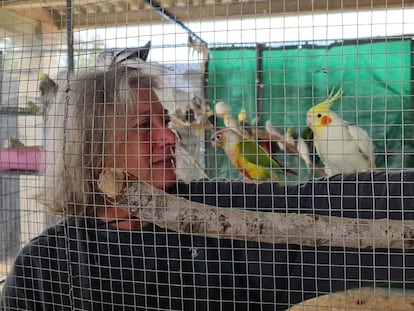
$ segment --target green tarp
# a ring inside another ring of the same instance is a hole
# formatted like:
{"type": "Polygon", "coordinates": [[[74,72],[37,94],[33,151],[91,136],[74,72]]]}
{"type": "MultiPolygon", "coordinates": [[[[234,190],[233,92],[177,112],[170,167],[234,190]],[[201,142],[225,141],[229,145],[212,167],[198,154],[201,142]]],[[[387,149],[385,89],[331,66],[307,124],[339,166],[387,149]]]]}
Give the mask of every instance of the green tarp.
{"type": "MultiPolygon", "coordinates": [[[[290,127],[293,131],[300,132],[306,127],[306,113],[309,108],[325,99],[331,90],[342,88],[343,96],[332,107],[341,117],[366,129],[373,139],[376,150],[376,162],[378,169],[391,168],[406,168],[414,166],[414,159],[412,155],[414,143],[413,128],[414,124],[411,99],[412,39],[400,39],[342,42],[324,46],[312,45],[263,49],[260,62],[256,61],[258,54],[254,48],[230,48],[212,49],[210,57],[208,79],[208,99],[212,107],[219,101],[229,103],[234,119],[243,106],[248,112],[250,118],[259,115],[261,126],[269,119],[283,132],[290,127]],[[258,83],[261,88],[258,94],[256,88],[258,83]],[[262,75],[257,75],[258,65],[262,75]]],[[[209,175],[213,177],[240,177],[223,153],[208,147],[207,166],[209,175]]],[[[290,154],[279,153],[277,149],[275,156],[288,166],[300,171],[300,181],[319,174],[308,174],[302,161],[290,154]]]]}

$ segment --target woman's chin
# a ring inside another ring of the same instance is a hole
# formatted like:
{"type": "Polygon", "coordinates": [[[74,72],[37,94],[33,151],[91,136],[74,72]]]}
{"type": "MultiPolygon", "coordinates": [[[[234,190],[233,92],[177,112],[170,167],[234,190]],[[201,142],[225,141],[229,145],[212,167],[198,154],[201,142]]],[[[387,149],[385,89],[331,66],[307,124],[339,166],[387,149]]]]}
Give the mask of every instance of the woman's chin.
{"type": "Polygon", "coordinates": [[[176,173],[175,175],[175,170],[166,170],[162,173],[158,174],[153,174],[151,183],[149,182],[152,186],[162,190],[165,190],[175,185],[177,180],[176,173]]]}

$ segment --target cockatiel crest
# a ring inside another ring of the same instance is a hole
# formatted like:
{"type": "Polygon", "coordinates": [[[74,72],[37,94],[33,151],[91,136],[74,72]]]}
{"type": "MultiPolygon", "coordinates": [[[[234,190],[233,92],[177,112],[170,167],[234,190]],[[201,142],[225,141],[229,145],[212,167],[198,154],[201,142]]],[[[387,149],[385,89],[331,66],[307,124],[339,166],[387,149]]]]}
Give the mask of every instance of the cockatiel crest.
{"type": "Polygon", "coordinates": [[[371,139],[365,130],[342,119],[334,112],[330,110],[331,105],[343,94],[340,89],[336,94],[330,93],[329,97],[324,101],[311,108],[307,113],[307,125],[313,130],[313,138],[315,147],[318,154],[325,166],[326,175],[331,176],[337,174],[347,174],[371,171],[375,169],[374,152],[374,146],[371,139]]]}

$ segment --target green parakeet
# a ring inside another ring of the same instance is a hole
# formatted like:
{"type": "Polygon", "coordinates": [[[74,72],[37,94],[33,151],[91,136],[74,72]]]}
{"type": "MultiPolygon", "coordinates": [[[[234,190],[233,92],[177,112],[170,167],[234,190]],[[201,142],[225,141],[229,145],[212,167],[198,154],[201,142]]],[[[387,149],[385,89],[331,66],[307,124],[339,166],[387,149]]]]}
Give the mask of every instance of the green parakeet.
{"type": "Polygon", "coordinates": [[[279,171],[285,171],[292,174],[297,175],[295,171],[285,168],[268,154],[263,147],[256,142],[244,136],[240,133],[230,128],[226,128],[216,132],[212,138],[212,143],[214,147],[223,149],[229,158],[232,164],[247,178],[251,180],[262,181],[275,181],[282,185],[284,182],[284,175],[279,171]]]}

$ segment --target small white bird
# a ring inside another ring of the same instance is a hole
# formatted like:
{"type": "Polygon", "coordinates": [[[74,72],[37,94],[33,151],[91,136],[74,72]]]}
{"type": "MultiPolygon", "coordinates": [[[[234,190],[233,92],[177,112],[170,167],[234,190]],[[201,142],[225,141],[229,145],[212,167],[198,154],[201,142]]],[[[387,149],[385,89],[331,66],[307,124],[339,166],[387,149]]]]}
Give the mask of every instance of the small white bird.
{"type": "Polygon", "coordinates": [[[307,113],[307,125],[313,130],[313,140],[318,154],[325,166],[325,171],[328,176],[339,174],[348,174],[375,170],[374,149],[373,142],[365,130],[342,119],[334,112],[329,109],[333,102],[342,96],[342,91],[340,90],[334,95],[331,93],[327,99],[313,107],[307,113]]]}

